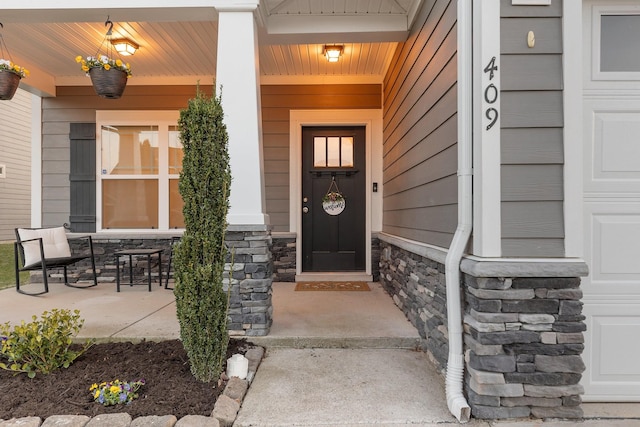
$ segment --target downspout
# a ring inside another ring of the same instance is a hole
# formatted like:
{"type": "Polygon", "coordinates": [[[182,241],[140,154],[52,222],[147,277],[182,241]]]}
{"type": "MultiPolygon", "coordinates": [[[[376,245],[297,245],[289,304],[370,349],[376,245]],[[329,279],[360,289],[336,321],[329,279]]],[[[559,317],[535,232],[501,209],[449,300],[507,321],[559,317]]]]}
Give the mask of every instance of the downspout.
{"type": "Polygon", "coordinates": [[[445,261],[445,271],[449,349],[446,376],[446,397],[449,410],[461,423],[469,422],[471,409],[463,394],[464,370],[463,338],[460,271],[460,264],[472,230],[472,78],[472,44],[471,40],[472,24],[471,0],[459,0],[457,13],[458,61],[458,93],[457,97],[458,105],[458,224],[445,261]]]}

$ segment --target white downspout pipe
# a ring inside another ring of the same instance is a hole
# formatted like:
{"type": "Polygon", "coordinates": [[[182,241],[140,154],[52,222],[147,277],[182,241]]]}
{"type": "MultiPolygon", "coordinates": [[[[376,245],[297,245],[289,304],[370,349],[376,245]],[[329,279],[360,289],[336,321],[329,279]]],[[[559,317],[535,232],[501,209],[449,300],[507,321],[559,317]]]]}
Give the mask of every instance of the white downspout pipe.
{"type": "Polygon", "coordinates": [[[448,332],[449,348],[446,377],[446,397],[449,410],[461,423],[469,422],[471,409],[463,394],[464,372],[463,336],[460,282],[460,263],[471,234],[472,226],[472,76],[472,19],[471,0],[459,0],[457,13],[458,61],[458,96],[458,215],[458,224],[445,261],[448,332]]]}

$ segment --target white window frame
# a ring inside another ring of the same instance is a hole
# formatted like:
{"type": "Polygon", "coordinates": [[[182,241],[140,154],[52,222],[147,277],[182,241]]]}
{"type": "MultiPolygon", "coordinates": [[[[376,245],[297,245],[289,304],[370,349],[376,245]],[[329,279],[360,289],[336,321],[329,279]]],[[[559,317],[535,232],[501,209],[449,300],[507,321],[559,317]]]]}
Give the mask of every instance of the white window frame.
{"type": "Polygon", "coordinates": [[[169,193],[168,189],[169,179],[176,179],[178,174],[168,174],[168,149],[163,149],[168,147],[168,127],[178,125],[179,111],[141,111],[109,110],[109,111],[96,111],[96,226],[96,230],[100,232],[118,232],[155,233],[165,231],[173,231],[177,230],[169,227],[169,193]],[[159,185],[158,192],[158,229],[136,229],[132,228],[120,229],[103,229],[102,222],[102,184],[103,178],[101,168],[101,151],[102,147],[101,132],[102,127],[111,125],[130,126],[158,126],[159,159],[158,157],[158,174],[150,175],[124,175],[112,176],[107,179],[156,179],[159,185]]]}
{"type": "Polygon", "coordinates": [[[640,6],[632,5],[594,5],[593,9],[591,27],[592,44],[591,45],[592,53],[592,76],[593,80],[623,81],[634,80],[640,80],[640,72],[604,72],[600,70],[601,56],[601,17],[604,15],[636,15],[640,16],[640,6]]]}

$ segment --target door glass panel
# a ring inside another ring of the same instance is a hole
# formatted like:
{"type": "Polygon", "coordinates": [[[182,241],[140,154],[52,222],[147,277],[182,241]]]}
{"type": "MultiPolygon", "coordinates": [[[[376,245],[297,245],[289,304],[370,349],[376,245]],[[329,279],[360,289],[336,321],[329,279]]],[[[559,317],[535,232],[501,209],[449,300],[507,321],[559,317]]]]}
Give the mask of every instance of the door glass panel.
{"type": "Polygon", "coordinates": [[[104,229],[115,228],[125,228],[158,229],[158,181],[154,179],[113,179],[102,181],[102,224],[104,229]]]}
{"type": "Polygon", "coordinates": [[[340,137],[327,137],[327,167],[340,167],[340,137]]]}
{"type": "Polygon", "coordinates": [[[623,15],[601,15],[600,70],[604,72],[640,72],[640,54],[638,54],[638,47],[640,44],[640,15],[627,14],[623,15]]]}
{"type": "Polygon", "coordinates": [[[168,165],[168,174],[178,174],[182,171],[183,149],[182,144],[179,137],[179,131],[177,126],[169,126],[168,132],[169,142],[168,165]]]}
{"type": "Polygon", "coordinates": [[[179,192],[179,179],[170,179],[169,182],[169,228],[185,228],[183,213],[183,207],[184,203],[179,192]]]}
{"type": "Polygon", "coordinates": [[[341,167],[354,167],[353,158],[353,137],[342,137],[341,140],[341,167]]]}
{"type": "Polygon", "coordinates": [[[101,170],[102,175],[141,175],[158,173],[158,126],[102,126],[102,138],[101,155],[102,159],[101,170]]]}
{"type": "Polygon", "coordinates": [[[313,154],[313,167],[354,167],[354,140],[352,136],[347,137],[314,137],[313,144],[314,153],[313,154]]]}
{"type": "Polygon", "coordinates": [[[314,137],[314,167],[326,167],[326,137],[314,137]]]}

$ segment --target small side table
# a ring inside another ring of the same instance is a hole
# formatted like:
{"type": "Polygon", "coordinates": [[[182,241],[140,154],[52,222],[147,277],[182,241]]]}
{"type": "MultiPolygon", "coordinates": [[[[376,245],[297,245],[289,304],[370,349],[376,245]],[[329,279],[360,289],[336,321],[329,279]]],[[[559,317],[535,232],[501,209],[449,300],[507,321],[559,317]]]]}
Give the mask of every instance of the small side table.
{"type": "Polygon", "coordinates": [[[116,270],[117,292],[120,292],[120,257],[129,257],[129,282],[122,284],[131,286],[136,285],[143,285],[146,283],[140,282],[134,282],[133,271],[133,257],[142,256],[146,256],[147,264],[147,281],[149,293],[152,289],[151,266],[151,259],[153,255],[157,255],[158,263],[159,282],[161,286],[162,278],[162,255],[163,249],[153,248],[149,249],[134,249],[122,250],[114,252],[116,259],[116,270]]]}

